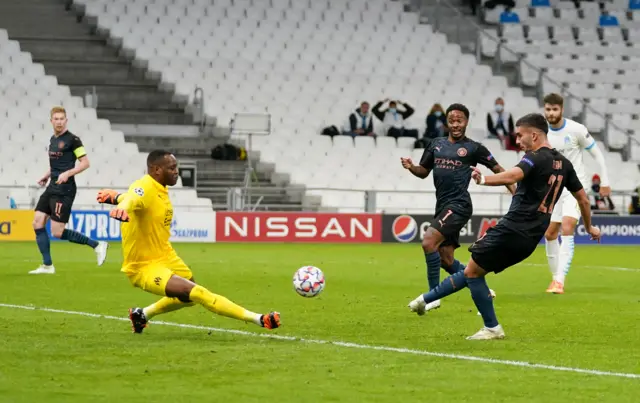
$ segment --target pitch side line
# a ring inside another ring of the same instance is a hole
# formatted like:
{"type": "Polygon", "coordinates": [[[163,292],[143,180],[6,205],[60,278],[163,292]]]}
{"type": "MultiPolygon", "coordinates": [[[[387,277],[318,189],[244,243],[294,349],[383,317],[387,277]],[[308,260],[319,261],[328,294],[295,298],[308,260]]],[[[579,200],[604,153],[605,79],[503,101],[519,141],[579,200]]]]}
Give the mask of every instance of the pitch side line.
{"type": "MultiPolygon", "coordinates": [[[[177,323],[173,322],[153,321],[153,325],[159,325],[193,329],[246,336],[298,342],[312,344],[340,346],[346,348],[381,351],[422,356],[427,356],[502,365],[521,367],[533,369],[544,369],[554,371],[560,371],[600,376],[605,376],[636,379],[640,379],[640,374],[613,372],[533,363],[521,361],[505,360],[455,354],[434,352],[405,348],[361,344],[348,342],[301,338],[297,337],[262,333],[256,333],[247,331],[177,323]]],[[[83,312],[40,307],[0,303],[0,307],[6,308],[48,312],[129,322],[129,318],[83,312]]]]}

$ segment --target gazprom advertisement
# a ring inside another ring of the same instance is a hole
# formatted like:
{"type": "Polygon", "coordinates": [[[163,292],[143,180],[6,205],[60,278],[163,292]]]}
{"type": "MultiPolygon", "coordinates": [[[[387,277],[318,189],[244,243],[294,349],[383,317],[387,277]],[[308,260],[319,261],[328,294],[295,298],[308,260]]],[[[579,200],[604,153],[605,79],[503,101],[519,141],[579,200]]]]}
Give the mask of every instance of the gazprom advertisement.
{"type": "MultiPolygon", "coordinates": [[[[171,225],[171,236],[170,240],[173,242],[215,242],[215,213],[211,212],[195,213],[197,212],[174,212],[173,219],[171,225]]],[[[109,217],[109,211],[99,211],[79,210],[77,211],[72,211],[70,219],[66,226],[67,229],[73,230],[81,233],[86,236],[99,241],[121,241],[121,222],[109,217]]],[[[50,223],[47,223],[47,229],[51,238],[50,223]]]]}

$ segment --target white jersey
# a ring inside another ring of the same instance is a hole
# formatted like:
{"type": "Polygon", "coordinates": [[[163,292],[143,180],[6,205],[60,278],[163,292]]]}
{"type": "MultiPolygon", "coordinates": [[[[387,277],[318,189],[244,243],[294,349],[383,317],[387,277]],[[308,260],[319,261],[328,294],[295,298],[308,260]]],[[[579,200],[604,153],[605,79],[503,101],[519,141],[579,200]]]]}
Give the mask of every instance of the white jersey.
{"type": "Polygon", "coordinates": [[[564,118],[564,123],[558,130],[549,126],[548,140],[551,146],[561,152],[572,164],[580,181],[585,189],[590,188],[590,183],[586,176],[583,154],[583,150],[588,150],[594,147],[596,143],[592,136],[589,134],[587,128],[583,125],[570,119],[564,118]]]}

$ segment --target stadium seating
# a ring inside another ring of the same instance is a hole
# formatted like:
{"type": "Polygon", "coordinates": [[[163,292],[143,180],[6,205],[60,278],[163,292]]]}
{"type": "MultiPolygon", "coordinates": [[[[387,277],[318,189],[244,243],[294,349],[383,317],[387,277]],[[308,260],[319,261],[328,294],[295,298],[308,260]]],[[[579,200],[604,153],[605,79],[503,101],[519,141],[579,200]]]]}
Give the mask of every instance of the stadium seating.
{"type": "MultiPolygon", "coordinates": [[[[640,77],[637,73],[640,59],[640,14],[636,11],[628,10],[629,0],[604,1],[604,9],[617,18],[619,26],[599,27],[600,10],[598,2],[581,2],[578,10],[572,1],[552,1],[550,7],[528,7],[531,2],[518,0],[517,8],[522,24],[504,24],[498,29],[487,29],[481,43],[484,56],[499,57],[504,62],[517,62],[515,55],[507,51],[498,51],[496,42],[492,38],[500,38],[506,47],[525,56],[520,63],[523,83],[530,86],[536,85],[539,78],[538,69],[543,68],[550,79],[543,80],[543,92],[562,92],[563,85],[569,93],[576,97],[569,102],[568,108],[571,115],[576,116],[582,113],[584,104],[588,105],[585,122],[590,131],[599,132],[604,129],[605,121],[601,114],[612,115],[611,121],[621,129],[609,130],[608,145],[614,148],[627,147],[627,132],[634,133],[640,140],[640,123],[638,119],[636,102],[640,99],[640,77]]],[[[640,161],[640,143],[634,140],[631,152],[633,160],[640,161]]],[[[499,6],[487,15],[487,21],[495,22],[501,10],[499,6]]]]}
{"type": "MultiPolygon", "coordinates": [[[[321,195],[324,205],[348,211],[361,211],[364,204],[363,189],[406,191],[405,193],[378,193],[378,210],[389,211],[433,212],[433,197],[408,193],[434,189],[431,180],[423,181],[413,178],[400,167],[399,157],[409,155],[419,160],[421,150],[412,151],[411,139],[368,138],[328,137],[318,135],[321,127],[341,124],[361,100],[372,102],[388,97],[405,101],[415,107],[417,113],[406,122],[422,131],[426,114],[433,103],[465,102],[472,111],[470,136],[484,139],[486,114],[497,96],[505,98],[509,109],[515,116],[538,109],[537,100],[524,97],[520,88],[509,88],[504,77],[493,76],[490,68],[477,64],[474,56],[462,54],[459,46],[447,43],[444,35],[433,32],[431,26],[418,24],[417,15],[403,12],[402,3],[383,0],[154,0],[76,0],[90,16],[97,17],[98,28],[107,32],[125,48],[134,52],[137,60],[161,75],[164,82],[173,85],[177,94],[191,98],[196,87],[204,89],[206,113],[224,126],[236,112],[269,112],[272,116],[272,135],[254,140],[254,148],[260,152],[260,161],[275,163],[276,172],[289,174],[292,183],[306,185],[310,194],[321,195]],[[345,190],[321,190],[328,187],[345,190]]],[[[483,213],[505,212],[510,200],[503,189],[471,187],[478,195],[475,199],[475,211],[483,213]]],[[[487,145],[504,166],[513,165],[517,159],[516,153],[502,151],[496,140],[486,140],[487,145]]],[[[614,153],[606,156],[617,167],[629,168],[614,153]]],[[[377,121],[376,131],[381,134],[381,124],[377,121]]],[[[544,29],[533,35],[544,36],[544,29]]],[[[621,188],[632,188],[621,181],[621,188]]]]}
{"type": "MultiPolygon", "coordinates": [[[[108,186],[125,190],[130,183],[145,173],[145,155],[132,143],[126,143],[122,132],[112,130],[108,121],[97,118],[95,109],[84,107],[82,99],[71,95],[68,87],[59,85],[55,77],[45,75],[44,66],[33,62],[29,53],[21,52],[18,42],[9,40],[5,30],[0,30],[0,129],[3,134],[3,145],[0,149],[0,187],[8,187],[19,208],[30,208],[40,192],[34,189],[36,182],[48,169],[48,157],[46,152],[52,131],[48,113],[53,105],[63,105],[68,111],[69,129],[80,136],[90,157],[91,165],[90,171],[77,176],[76,180],[80,188],[75,204],[76,208],[97,208],[94,189],[85,188],[108,186]]],[[[175,189],[180,206],[192,206],[197,209],[211,209],[210,199],[199,200],[193,190],[175,189]]]]}

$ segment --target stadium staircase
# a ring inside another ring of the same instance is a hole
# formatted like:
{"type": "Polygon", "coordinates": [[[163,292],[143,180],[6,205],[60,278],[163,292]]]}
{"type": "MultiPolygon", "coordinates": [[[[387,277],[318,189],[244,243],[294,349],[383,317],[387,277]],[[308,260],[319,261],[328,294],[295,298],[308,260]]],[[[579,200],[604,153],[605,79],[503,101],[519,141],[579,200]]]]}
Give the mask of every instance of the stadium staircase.
{"type": "MultiPolygon", "coordinates": [[[[227,208],[227,189],[232,188],[242,188],[244,184],[247,165],[245,161],[226,161],[212,160],[209,155],[213,147],[224,142],[220,137],[203,135],[195,137],[147,137],[141,136],[131,137],[138,145],[140,151],[150,151],[155,148],[160,147],[174,151],[179,160],[197,163],[196,185],[198,197],[211,199],[214,210],[223,210],[227,208]]],[[[314,210],[313,206],[302,206],[303,194],[302,190],[290,189],[285,189],[286,181],[278,180],[278,176],[273,174],[273,167],[268,164],[257,164],[254,172],[250,193],[247,197],[252,205],[258,203],[257,211],[273,210],[280,211],[289,211],[314,210]]]]}
{"type": "Polygon", "coordinates": [[[56,76],[60,84],[69,86],[73,95],[83,98],[95,90],[98,97],[97,113],[99,118],[107,119],[112,123],[140,123],[185,125],[194,123],[192,117],[185,113],[186,102],[174,102],[171,94],[158,89],[159,81],[146,77],[145,70],[135,67],[125,58],[119,55],[118,50],[108,46],[107,41],[95,34],[95,30],[85,21],[73,13],[68,3],[63,0],[23,0],[19,1],[1,0],[0,25],[7,29],[10,39],[19,41],[22,50],[30,52],[34,62],[43,64],[47,74],[56,76]]]}
{"type": "MultiPolygon", "coordinates": [[[[132,57],[97,29],[96,20],[75,9],[71,1],[59,0],[0,0],[0,26],[8,31],[9,38],[18,41],[22,50],[30,53],[34,63],[43,64],[46,74],[55,76],[60,85],[68,86],[72,95],[91,101],[94,90],[97,97],[96,111],[99,118],[109,120],[113,127],[124,132],[126,141],[136,143],[142,152],[148,152],[155,148],[164,147],[174,151],[180,159],[197,163],[197,187],[198,197],[211,199],[214,209],[226,209],[226,190],[231,187],[242,187],[247,163],[241,162],[214,162],[209,157],[212,147],[228,140],[228,131],[212,129],[204,130],[194,123],[194,119],[185,109],[188,105],[188,100],[175,96],[171,88],[161,85],[161,77],[149,73],[147,69],[134,63],[132,57]],[[149,136],[155,129],[165,133],[181,133],[182,136],[149,136]],[[147,135],[138,135],[141,130],[147,135]]],[[[262,201],[259,209],[302,210],[301,196],[290,193],[270,182],[269,169],[255,172],[250,202],[262,201]]]]}

